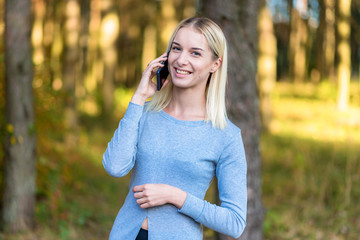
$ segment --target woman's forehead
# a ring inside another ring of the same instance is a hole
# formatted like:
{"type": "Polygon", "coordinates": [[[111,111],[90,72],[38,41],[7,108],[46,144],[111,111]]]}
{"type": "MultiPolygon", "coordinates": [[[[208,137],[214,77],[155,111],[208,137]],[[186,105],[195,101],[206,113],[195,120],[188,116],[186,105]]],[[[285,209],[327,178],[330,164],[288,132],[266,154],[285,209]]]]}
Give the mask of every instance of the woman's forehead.
{"type": "Polygon", "coordinates": [[[192,48],[202,48],[205,50],[209,49],[209,45],[206,38],[205,37],[201,32],[196,29],[192,27],[183,27],[178,30],[178,31],[175,36],[173,42],[175,42],[181,45],[188,46],[192,48]]]}

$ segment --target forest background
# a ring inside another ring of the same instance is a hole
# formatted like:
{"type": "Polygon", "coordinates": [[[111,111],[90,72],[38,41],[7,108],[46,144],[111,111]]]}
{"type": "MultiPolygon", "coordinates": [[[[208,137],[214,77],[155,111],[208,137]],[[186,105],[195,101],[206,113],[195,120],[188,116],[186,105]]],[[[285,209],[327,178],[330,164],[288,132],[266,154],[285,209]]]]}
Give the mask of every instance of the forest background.
{"type": "MultiPolygon", "coordinates": [[[[116,180],[105,173],[102,165],[102,155],[124,112],[143,71],[148,62],[165,51],[167,42],[174,28],[181,19],[195,15],[201,1],[189,0],[146,1],[142,0],[31,0],[31,39],[33,70],[32,88],[34,95],[35,123],[31,130],[36,133],[36,199],[34,228],[16,233],[1,232],[0,239],[107,239],[113,221],[128,191],[129,176],[116,180]]],[[[253,30],[258,35],[257,50],[257,82],[260,105],[262,129],[260,141],[262,162],[261,187],[264,218],[261,229],[264,239],[358,239],[360,232],[360,134],[360,0],[267,0],[258,11],[258,25],[253,30]]],[[[14,145],[24,140],[14,135],[14,126],[6,121],[5,80],[5,0],[0,0],[0,139],[8,139],[14,145]]],[[[0,194],[2,215],[4,211],[5,159],[7,144],[0,149],[0,194]]],[[[224,239],[220,235],[205,227],[205,239],[224,239]]],[[[206,197],[209,201],[216,202],[216,188],[213,184],[206,197]]],[[[241,89],[228,89],[234,94],[241,89]]]]}

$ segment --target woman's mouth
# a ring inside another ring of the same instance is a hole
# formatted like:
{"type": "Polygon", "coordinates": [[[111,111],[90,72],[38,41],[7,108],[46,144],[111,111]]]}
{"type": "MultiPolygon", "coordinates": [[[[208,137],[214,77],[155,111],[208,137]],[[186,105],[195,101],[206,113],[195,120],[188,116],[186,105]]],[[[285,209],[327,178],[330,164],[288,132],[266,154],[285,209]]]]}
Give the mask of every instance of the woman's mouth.
{"type": "Polygon", "coordinates": [[[183,75],[188,75],[191,73],[189,71],[178,69],[177,68],[175,69],[176,73],[183,75]]]}

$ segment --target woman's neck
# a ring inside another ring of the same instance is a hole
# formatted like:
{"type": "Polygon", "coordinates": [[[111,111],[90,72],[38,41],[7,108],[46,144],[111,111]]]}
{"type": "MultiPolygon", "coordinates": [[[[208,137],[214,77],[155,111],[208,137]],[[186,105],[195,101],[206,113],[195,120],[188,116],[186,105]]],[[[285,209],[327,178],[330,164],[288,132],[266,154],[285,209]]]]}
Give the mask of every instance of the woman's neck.
{"type": "Polygon", "coordinates": [[[205,94],[199,94],[189,89],[184,90],[182,89],[178,89],[174,88],[171,100],[168,106],[164,110],[165,112],[174,117],[181,120],[191,121],[204,120],[206,117],[206,98],[205,94]]]}

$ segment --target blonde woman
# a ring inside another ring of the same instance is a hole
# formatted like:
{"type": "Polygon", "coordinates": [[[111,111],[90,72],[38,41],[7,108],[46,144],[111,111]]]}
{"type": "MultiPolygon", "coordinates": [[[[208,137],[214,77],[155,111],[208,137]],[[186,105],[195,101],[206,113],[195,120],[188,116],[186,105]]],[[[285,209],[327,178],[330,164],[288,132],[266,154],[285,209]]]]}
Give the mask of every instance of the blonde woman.
{"type": "Polygon", "coordinates": [[[240,129],[227,119],[225,104],[225,92],[227,76],[227,45],[223,32],[211,19],[200,17],[192,17],[179,23],[169,42],[167,52],[149,63],[133,96],[127,110],[105,152],[103,158],[103,165],[109,174],[116,177],[126,176],[132,169],[129,193],[114,222],[109,239],[119,239],[180,240],[188,239],[192,240],[203,239],[202,225],[235,238],[240,236],[246,225],[247,192],[246,187],[246,159],[240,129]],[[211,204],[203,199],[207,190],[216,175],[221,205],[211,204]],[[153,80],[159,67],[166,67],[161,63],[168,59],[169,77],[159,92],[153,80]],[[151,101],[145,102],[151,97],[151,101]]]}

